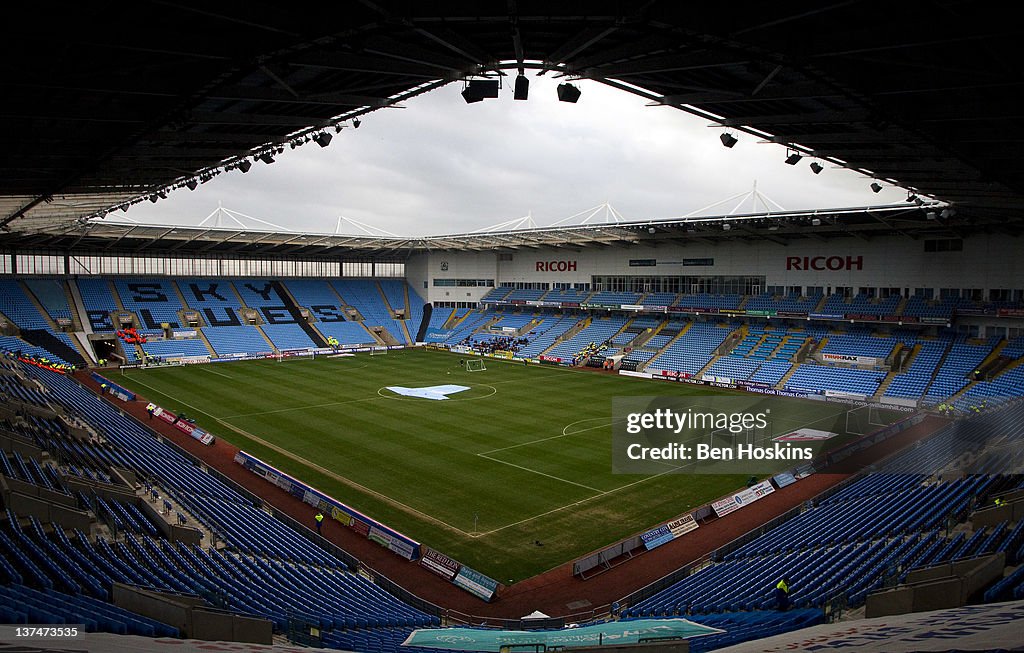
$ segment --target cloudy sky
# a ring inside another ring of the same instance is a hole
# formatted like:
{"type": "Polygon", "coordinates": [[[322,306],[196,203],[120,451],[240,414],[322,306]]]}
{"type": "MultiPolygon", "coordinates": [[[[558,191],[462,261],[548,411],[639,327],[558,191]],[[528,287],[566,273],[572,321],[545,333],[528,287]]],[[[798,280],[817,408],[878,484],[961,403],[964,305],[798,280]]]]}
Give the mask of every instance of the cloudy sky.
{"type": "MultiPolygon", "coordinates": [[[[828,165],[820,175],[812,175],[806,158],[794,167],[784,164],[785,149],[739,133],[737,146],[728,150],[719,143],[720,128],[711,128],[707,121],[672,108],[645,106],[646,100],[596,83],[580,81],[582,96],[577,104],[558,102],[554,91],[558,81],[548,77],[532,77],[529,101],[513,101],[510,85],[502,89],[501,97],[469,105],[460,97],[461,84],[453,84],[408,101],[403,109],[383,109],[364,117],[361,128],[343,130],[326,149],[311,143],[279,155],[275,164],[255,163],[247,174],[236,171],[222,174],[191,192],[184,188],[170,193],[166,200],[136,204],[124,217],[139,222],[167,224],[197,224],[221,206],[291,230],[324,233],[334,232],[340,215],[401,235],[457,233],[480,229],[530,214],[541,227],[608,201],[625,219],[656,219],[682,216],[735,195],[750,191],[753,186],[786,209],[831,208],[902,202],[906,194],[895,187],[872,194],[867,177],[828,165]]],[[[732,213],[739,199],[708,212],[715,215],[732,213]]],[[[353,226],[342,226],[343,233],[358,233],[353,226]]],[[[749,201],[738,212],[753,210],[749,201]]]]}

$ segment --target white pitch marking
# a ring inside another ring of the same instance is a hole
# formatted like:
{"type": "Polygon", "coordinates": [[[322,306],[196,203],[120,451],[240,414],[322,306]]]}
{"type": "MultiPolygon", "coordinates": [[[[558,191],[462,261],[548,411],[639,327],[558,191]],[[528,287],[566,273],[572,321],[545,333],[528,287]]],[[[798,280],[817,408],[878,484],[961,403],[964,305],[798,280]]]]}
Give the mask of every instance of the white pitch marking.
{"type": "Polygon", "coordinates": [[[204,366],[200,365],[199,368],[202,371],[224,377],[233,380],[235,377],[210,369],[208,369],[204,366]]]}
{"type": "Polygon", "coordinates": [[[527,472],[540,475],[551,479],[579,487],[595,492],[601,492],[599,489],[595,488],[536,470],[513,463],[490,457],[488,455],[478,453],[477,456],[499,463],[514,467],[527,472]]]}

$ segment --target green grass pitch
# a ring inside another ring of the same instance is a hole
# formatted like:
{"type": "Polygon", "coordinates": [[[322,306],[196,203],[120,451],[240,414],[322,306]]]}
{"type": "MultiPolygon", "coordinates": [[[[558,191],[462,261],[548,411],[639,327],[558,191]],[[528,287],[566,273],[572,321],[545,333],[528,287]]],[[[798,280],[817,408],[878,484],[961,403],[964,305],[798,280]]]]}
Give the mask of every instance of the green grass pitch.
{"type": "MultiPolygon", "coordinates": [[[[611,397],[635,395],[676,396],[721,393],[702,387],[487,359],[485,372],[466,372],[458,355],[412,348],[380,356],[251,361],[226,364],[130,370],[116,380],[170,410],[186,413],[205,429],[390,526],[504,582],[521,580],[694,508],[744,485],[747,476],[668,474],[659,477],[611,474],[611,397]],[[456,383],[472,388],[444,401],[398,397],[384,386],[416,387],[456,383]]],[[[845,413],[846,407],[819,402],[791,401],[793,428],[845,413]]]]}

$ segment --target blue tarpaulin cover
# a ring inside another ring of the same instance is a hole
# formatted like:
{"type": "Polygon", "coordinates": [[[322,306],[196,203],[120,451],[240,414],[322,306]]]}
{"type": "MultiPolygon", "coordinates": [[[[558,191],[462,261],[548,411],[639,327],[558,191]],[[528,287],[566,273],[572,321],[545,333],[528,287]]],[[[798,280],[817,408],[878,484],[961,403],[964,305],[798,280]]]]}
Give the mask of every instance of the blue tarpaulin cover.
{"type": "Polygon", "coordinates": [[[412,632],[402,645],[465,651],[499,652],[502,646],[543,644],[548,648],[559,646],[581,646],[637,643],[641,639],[680,637],[687,638],[725,632],[680,618],[666,619],[647,619],[615,621],[574,628],[565,628],[558,630],[535,630],[523,631],[465,628],[419,629],[412,632]]]}

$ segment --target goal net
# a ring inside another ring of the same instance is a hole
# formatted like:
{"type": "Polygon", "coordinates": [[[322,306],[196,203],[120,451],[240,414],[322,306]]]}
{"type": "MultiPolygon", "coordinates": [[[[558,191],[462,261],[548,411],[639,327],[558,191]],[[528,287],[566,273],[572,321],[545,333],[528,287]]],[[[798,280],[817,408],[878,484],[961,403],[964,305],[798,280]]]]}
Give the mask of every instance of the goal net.
{"type": "Polygon", "coordinates": [[[485,371],[486,367],[483,359],[467,359],[465,363],[465,369],[470,372],[485,371]]]}
{"type": "Polygon", "coordinates": [[[314,360],[316,357],[316,351],[312,349],[303,349],[301,350],[282,350],[278,353],[274,354],[274,358],[279,362],[306,360],[314,360]]]}
{"type": "Polygon", "coordinates": [[[387,355],[389,351],[387,347],[381,347],[379,348],[375,347],[371,347],[370,351],[370,355],[373,356],[387,355]]]}
{"type": "Polygon", "coordinates": [[[859,435],[865,435],[887,425],[883,409],[878,406],[873,404],[869,404],[851,409],[846,413],[846,430],[848,434],[859,435]]]}
{"type": "Polygon", "coordinates": [[[747,444],[757,446],[762,446],[771,441],[773,435],[770,423],[763,427],[754,426],[734,431],[727,428],[721,428],[711,431],[707,440],[710,445],[727,447],[740,444],[747,444]]]}

